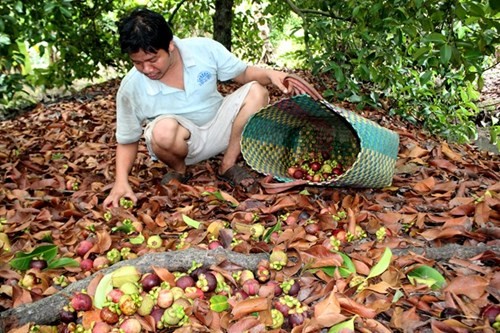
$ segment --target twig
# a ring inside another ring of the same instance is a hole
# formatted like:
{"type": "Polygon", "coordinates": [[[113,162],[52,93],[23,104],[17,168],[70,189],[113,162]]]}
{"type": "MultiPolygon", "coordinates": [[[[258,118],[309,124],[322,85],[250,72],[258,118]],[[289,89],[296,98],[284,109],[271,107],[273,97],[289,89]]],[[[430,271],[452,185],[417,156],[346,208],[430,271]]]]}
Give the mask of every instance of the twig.
{"type": "Polygon", "coordinates": [[[488,245],[468,246],[463,246],[456,244],[450,244],[437,248],[417,247],[413,247],[402,249],[394,249],[393,254],[398,256],[405,255],[412,253],[420,255],[425,255],[426,258],[439,261],[445,261],[453,258],[468,259],[487,251],[491,251],[496,253],[500,255],[500,245],[486,246],[488,245]]]}

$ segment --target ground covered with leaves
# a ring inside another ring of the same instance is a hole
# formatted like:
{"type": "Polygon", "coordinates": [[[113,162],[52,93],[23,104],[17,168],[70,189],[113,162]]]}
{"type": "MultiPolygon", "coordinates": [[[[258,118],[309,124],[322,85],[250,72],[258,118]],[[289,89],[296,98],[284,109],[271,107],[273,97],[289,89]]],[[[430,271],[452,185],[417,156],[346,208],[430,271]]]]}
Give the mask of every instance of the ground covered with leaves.
{"type": "MultiPolygon", "coordinates": [[[[22,332],[40,330],[108,332],[126,322],[140,323],[139,331],[262,332],[266,331],[321,332],[495,332],[500,319],[499,223],[500,219],[500,157],[468,145],[455,145],[426,134],[420,129],[377,110],[352,110],[400,134],[400,147],[392,185],[382,189],[363,189],[303,186],[272,195],[263,190],[251,195],[216,178],[220,156],[191,167],[194,177],[185,185],[174,182],[160,185],[166,167],[151,161],[143,144],[130,178],[140,200],[134,207],[124,200],[122,207],[107,211],[101,204],[112,186],[114,169],[115,94],[118,82],[109,82],[52,104],[40,104],[30,112],[2,123],[0,130],[0,200],[0,331],[22,332]],[[103,274],[123,265],[140,268],[139,274],[155,273],[162,282],[155,295],[145,297],[146,288],[134,293],[155,301],[150,313],[115,311],[118,303],[105,305],[121,315],[117,324],[100,324],[104,310],[95,307],[73,312],[70,325],[61,322],[62,305],[50,299],[62,295],[66,306],[77,291],[85,290],[94,300],[101,298],[103,274]],[[177,307],[159,305],[159,289],[172,290],[179,287],[183,290],[177,307]],[[169,256],[164,266],[158,257],[173,253],[178,256],[186,255],[190,262],[174,269],[169,256]],[[217,278],[216,288],[207,287],[206,274],[217,278]],[[192,261],[205,264],[200,276],[192,261]],[[194,280],[186,285],[178,281],[189,275],[194,280]],[[213,262],[206,261],[211,251],[217,251],[213,262]],[[139,266],[133,264],[141,257],[149,260],[139,266]],[[254,256],[258,259],[257,263],[246,260],[254,256]],[[160,311],[160,320],[151,313],[160,311]],[[238,255],[228,260],[229,253],[238,255]]],[[[221,89],[225,94],[235,88],[225,84],[221,89]]],[[[272,91],[273,102],[284,97],[272,91]]],[[[135,332],[130,327],[121,327],[126,332],[135,332]]]]}

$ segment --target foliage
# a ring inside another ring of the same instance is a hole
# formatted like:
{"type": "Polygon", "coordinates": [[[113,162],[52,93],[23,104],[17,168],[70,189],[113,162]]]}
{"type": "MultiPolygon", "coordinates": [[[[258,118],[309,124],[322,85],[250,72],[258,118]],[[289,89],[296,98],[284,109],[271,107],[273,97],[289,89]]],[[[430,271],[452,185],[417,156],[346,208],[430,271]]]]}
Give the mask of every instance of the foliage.
{"type": "Polygon", "coordinates": [[[483,84],[481,74],[488,65],[486,61],[494,53],[499,41],[500,18],[498,5],[494,6],[492,2],[473,0],[451,1],[424,1],[420,0],[387,2],[382,0],[327,2],[301,1],[287,2],[302,19],[306,48],[299,52],[300,58],[309,61],[315,73],[328,73],[336,78],[337,86],[328,92],[329,97],[359,103],[361,107],[367,104],[386,108],[410,121],[423,124],[431,133],[442,134],[462,143],[475,134],[475,126],[471,119],[479,111],[474,103],[483,84]]]}
{"type": "Polygon", "coordinates": [[[63,267],[78,267],[79,263],[75,260],[71,258],[64,257],[60,258],[56,258],[58,252],[57,245],[41,245],[36,248],[28,253],[21,252],[17,252],[15,256],[9,263],[12,268],[23,271],[30,269],[30,262],[34,259],[41,259],[46,260],[48,265],[47,268],[52,269],[63,267]]]}
{"type": "MultiPolygon", "coordinates": [[[[431,132],[462,142],[475,135],[475,125],[472,120],[478,110],[475,102],[483,83],[481,76],[485,68],[492,65],[486,61],[494,52],[499,40],[500,18],[498,4],[484,0],[430,1],[417,0],[388,2],[377,0],[331,2],[306,0],[256,1],[236,0],[233,27],[233,52],[247,61],[256,63],[261,57],[264,43],[259,34],[258,24],[266,24],[271,28],[270,39],[276,49],[283,40],[292,43],[293,50],[283,56],[280,62],[312,69],[315,74],[332,75],[338,84],[325,92],[327,98],[359,103],[360,108],[368,105],[382,107],[412,122],[422,124],[431,132]]],[[[68,0],[42,2],[36,1],[4,0],[0,9],[0,106],[6,109],[18,107],[20,99],[30,99],[28,88],[70,87],[75,80],[100,78],[103,69],[113,69],[120,76],[131,66],[119,51],[115,26],[118,17],[139,3],[133,0],[121,1],[89,0],[76,2],[68,0]],[[44,61],[46,67],[32,62],[33,54],[44,61]]],[[[164,13],[178,37],[197,36],[211,36],[213,27],[214,1],[163,0],[159,1],[140,1],[141,4],[164,13]]]]}
{"type": "Polygon", "coordinates": [[[15,94],[28,87],[40,87],[49,88],[71,85],[75,79],[99,77],[99,66],[117,65],[113,60],[118,56],[114,44],[116,38],[111,20],[120,12],[111,3],[103,0],[87,1],[75,3],[69,0],[57,1],[27,1],[7,0],[2,3],[0,15],[0,54],[5,60],[0,64],[2,88],[0,92],[0,103],[8,107],[15,106],[15,94]],[[37,53],[37,58],[44,59],[48,66],[41,66],[31,63],[29,51],[37,53]]]}

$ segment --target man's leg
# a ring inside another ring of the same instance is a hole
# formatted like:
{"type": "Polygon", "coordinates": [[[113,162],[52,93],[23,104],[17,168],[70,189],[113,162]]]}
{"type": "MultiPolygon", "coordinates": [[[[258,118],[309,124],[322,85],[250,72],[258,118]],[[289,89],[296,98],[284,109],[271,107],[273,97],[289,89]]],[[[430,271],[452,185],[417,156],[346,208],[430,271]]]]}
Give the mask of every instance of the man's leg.
{"type": "Polygon", "coordinates": [[[235,165],[236,162],[241,151],[240,141],[243,129],[249,118],[263,107],[269,104],[269,94],[268,89],[257,83],[253,83],[233,123],[228,146],[224,155],[220,168],[219,173],[223,174],[230,168],[235,165]]]}
{"type": "Polygon", "coordinates": [[[190,135],[189,131],[178,123],[176,119],[170,118],[166,118],[158,121],[155,125],[152,131],[151,144],[151,148],[158,159],[175,171],[181,174],[186,174],[186,168],[185,159],[188,153],[188,148],[187,141],[190,135]]]}

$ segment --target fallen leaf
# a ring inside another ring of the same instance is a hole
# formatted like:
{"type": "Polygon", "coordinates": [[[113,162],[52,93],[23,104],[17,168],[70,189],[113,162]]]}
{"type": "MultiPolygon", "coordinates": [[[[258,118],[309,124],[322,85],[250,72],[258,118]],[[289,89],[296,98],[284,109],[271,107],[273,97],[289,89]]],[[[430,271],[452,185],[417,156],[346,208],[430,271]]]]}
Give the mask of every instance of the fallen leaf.
{"type": "Polygon", "coordinates": [[[237,320],[250,313],[255,312],[263,311],[269,308],[270,304],[270,300],[266,298],[260,297],[256,297],[254,298],[248,298],[239,302],[235,304],[231,312],[233,318],[237,320]]]}
{"type": "Polygon", "coordinates": [[[469,276],[459,276],[451,280],[448,285],[443,291],[448,292],[458,295],[464,295],[468,297],[473,300],[479,299],[485,292],[487,287],[489,283],[489,280],[483,277],[476,275],[469,276]]]}
{"type": "Polygon", "coordinates": [[[432,191],[434,187],[436,184],[434,177],[429,177],[417,183],[413,186],[413,189],[418,192],[424,193],[432,191]]]}

